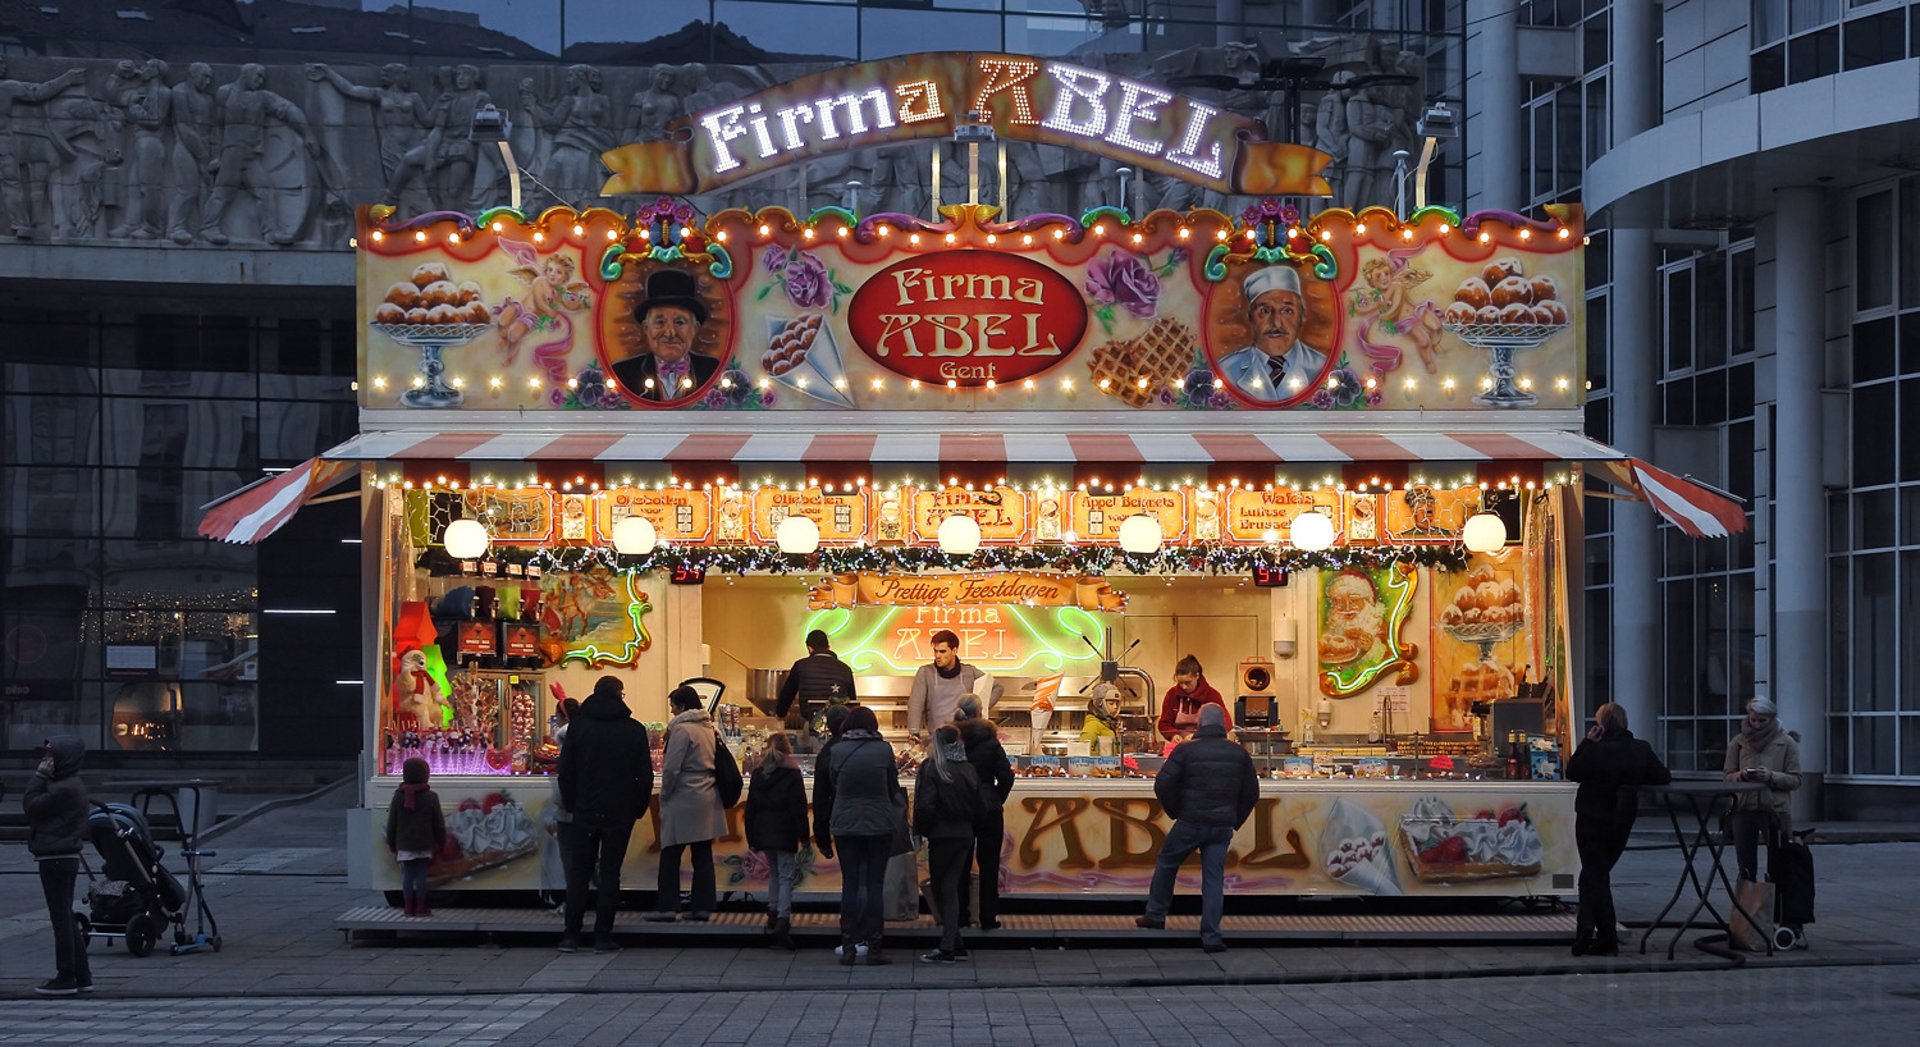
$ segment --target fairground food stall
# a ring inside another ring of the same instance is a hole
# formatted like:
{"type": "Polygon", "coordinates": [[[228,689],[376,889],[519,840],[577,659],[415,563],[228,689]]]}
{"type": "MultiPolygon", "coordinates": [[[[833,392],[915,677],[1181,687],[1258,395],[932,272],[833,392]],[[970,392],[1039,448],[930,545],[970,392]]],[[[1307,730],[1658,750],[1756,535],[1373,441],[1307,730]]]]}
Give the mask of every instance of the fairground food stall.
{"type": "MultiPolygon", "coordinates": [[[[991,679],[989,711],[1023,772],[1008,805],[1003,891],[1014,896],[1139,896],[1168,823],[1151,794],[1163,743],[1153,724],[1181,656],[1199,658],[1263,772],[1260,803],[1228,859],[1234,891],[1278,895],[1559,895],[1573,892],[1572,790],[1559,769],[1580,729],[1574,690],[1582,470],[1590,466],[1697,534],[1738,526],[1738,507],[1583,437],[1581,213],[1297,212],[1274,197],[1322,191],[1319,153],[1266,141],[1259,126],[1171,95],[1149,108],[1102,101],[1072,67],[1009,56],[924,55],[832,71],[696,117],[691,139],[609,152],[613,193],[708,191],[792,158],[913,137],[953,138],[964,98],[1001,137],[1073,144],[1256,203],[1242,211],[1006,215],[972,200],[925,215],[732,209],[702,219],[679,195],[661,195],[637,211],[358,216],[361,436],[213,510],[207,534],[256,541],[312,495],[356,471],[362,480],[367,587],[366,782],[351,844],[359,882],[393,889],[398,872],[376,840],[404,758],[431,763],[460,857],[433,866],[436,887],[498,891],[560,887],[551,802],[555,703],[614,673],[660,745],[668,689],[699,677],[744,765],[776,729],[770,699],[810,628],[826,631],[908,764],[906,684],[943,628],[991,679]],[[769,138],[761,112],[795,112],[830,87],[850,93],[807,111],[843,116],[838,142],[815,122],[769,138]]],[[[723,890],[759,879],[733,811],[720,851],[723,890]]],[[[649,818],[634,838],[625,882],[650,885],[658,844],[649,818]]],[[[837,865],[807,854],[803,894],[837,890],[837,865]]]]}

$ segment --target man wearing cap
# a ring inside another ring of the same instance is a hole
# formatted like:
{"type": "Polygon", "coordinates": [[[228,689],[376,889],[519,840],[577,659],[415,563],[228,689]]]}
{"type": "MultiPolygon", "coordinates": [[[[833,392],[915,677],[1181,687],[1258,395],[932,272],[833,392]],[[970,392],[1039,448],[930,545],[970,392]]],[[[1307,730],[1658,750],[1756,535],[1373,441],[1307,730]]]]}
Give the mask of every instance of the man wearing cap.
{"type": "Polygon", "coordinates": [[[719,369],[718,360],[692,351],[701,326],[709,319],[706,305],[700,300],[694,275],[679,269],[660,269],[647,276],[645,296],[634,311],[647,351],[611,364],[615,378],[632,397],[659,403],[671,403],[686,399],[705,387],[719,369]]]}
{"type": "Polygon", "coordinates": [[[1221,371],[1246,397],[1268,404],[1292,398],[1320,379],[1328,356],[1298,340],[1307,319],[1306,305],[1298,271],[1289,265],[1272,265],[1254,271],[1242,284],[1248,301],[1248,316],[1254,343],[1220,359],[1221,371]]]}
{"type": "Polygon", "coordinates": [[[830,648],[829,638],[824,631],[815,628],[804,637],[808,655],[794,663],[780,689],[775,710],[775,716],[786,718],[798,700],[802,716],[810,717],[824,706],[845,704],[855,699],[853,672],[830,648]]]}

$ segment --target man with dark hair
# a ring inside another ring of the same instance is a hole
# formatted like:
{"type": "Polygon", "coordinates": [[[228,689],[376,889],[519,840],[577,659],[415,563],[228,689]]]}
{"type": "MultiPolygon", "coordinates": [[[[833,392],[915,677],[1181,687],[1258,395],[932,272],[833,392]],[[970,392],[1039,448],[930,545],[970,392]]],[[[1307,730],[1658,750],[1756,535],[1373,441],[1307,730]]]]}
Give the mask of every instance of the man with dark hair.
{"type": "Polygon", "coordinates": [[[909,731],[917,740],[925,728],[952,722],[956,717],[960,701],[969,694],[980,695],[984,712],[992,684],[990,677],[976,667],[961,662],[959,656],[959,638],[950,630],[941,629],[930,636],[933,661],[918,670],[911,686],[908,708],[909,731]]]}
{"type": "Polygon", "coordinates": [[[855,696],[852,670],[831,650],[829,638],[824,631],[815,628],[806,635],[807,656],[793,663],[780,690],[775,710],[776,717],[788,717],[798,699],[803,718],[810,718],[822,703],[829,705],[841,705],[853,700],[855,696]]]}
{"type": "Polygon", "coordinates": [[[1201,709],[1194,739],[1176,748],[1155,777],[1154,792],[1166,814],[1175,819],[1157,858],[1144,915],[1135,920],[1138,927],[1163,930],[1180,867],[1196,849],[1201,853],[1202,877],[1201,940],[1206,953],[1225,952],[1220,926],[1223,913],[1225,858],[1235,832],[1250,816],[1258,799],[1258,777],[1245,748],[1227,738],[1224,707],[1210,704],[1201,709]]]}
{"type": "Polygon", "coordinates": [[[560,952],[578,950],[589,880],[597,873],[598,885],[594,948],[601,953],[616,950],[612,935],[622,865],[636,820],[649,809],[654,780],[648,732],[623,701],[623,685],[616,676],[602,676],[570,722],[559,755],[557,774],[562,806],[573,818],[566,842],[572,853],[565,869],[568,881],[560,952]]]}

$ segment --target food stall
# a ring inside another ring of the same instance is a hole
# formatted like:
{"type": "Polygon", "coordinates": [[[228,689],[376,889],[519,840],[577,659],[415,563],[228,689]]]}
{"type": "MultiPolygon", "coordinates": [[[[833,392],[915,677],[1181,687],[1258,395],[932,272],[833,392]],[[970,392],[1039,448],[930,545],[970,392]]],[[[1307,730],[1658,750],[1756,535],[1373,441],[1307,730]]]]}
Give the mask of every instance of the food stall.
{"type": "MultiPolygon", "coordinates": [[[[608,192],[665,191],[635,211],[397,215],[378,207],[358,214],[361,435],[208,522],[223,538],[359,469],[368,585],[367,775],[351,841],[356,882],[391,890],[399,873],[376,840],[404,758],[427,758],[461,857],[432,867],[435,887],[488,891],[560,887],[551,802],[555,703],[614,673],[659,745],[668,689],[696,677],[722,692],[715,716],[745,766],[772,730],[771,697],[809,629],[825,631],[907,763],[906,684],[943,628],[991,679],[989,710],[1023,775],[1007,805],[1003,893],[1084,900],[1141,895],[1168,824],[1151,791],[1164,744],[1153,718],[1183,654],[1199,658],[1262,771],[1261,798],[1227,862],[1235,892],[1280,895],[1570,895],[1575,887],[1572,794],[1559,769],[1580,729],[1576,667],[1582,479],[1593,464],[1637,496],[1652,475],[1710,526],[1739,517],[1707,493],[1583,437],[1582,214],[1296,211],[1278,196],[1322,192],[1320,153],[1264,140],[1260,126],[1175,97],[1109,137],[1027,111],[1072,111],[1087,85],[1058,62],[1007,87],[1009,56],[920,55],[821,74],[883,96],[841,141],[789,137],[791,157],[741,119],[821,92],[812,76],[698,117],[692,138],[614,150],[608,192]],[[968,200],[921,215],[735,208],[702,217],[683,199],[822,151],[968,132],[941,97],[972,97],[1000,136],[1075,144],[1253,202],[1234,216],[1213,210],[1007,215],[987,204],[975,169],[968,200]],[[1118,745],[1082,735],[1092,695],[1106,697],[1118,745]]],[[[718,850],[722,890],[763,882],[733,810],[718,850]]],[[[624,882],[650,885],[658,845],[649,818],[635,834],[624,882]]],[[[837,865],[807,854],[802,895],[837,890],[837,865]]]]}

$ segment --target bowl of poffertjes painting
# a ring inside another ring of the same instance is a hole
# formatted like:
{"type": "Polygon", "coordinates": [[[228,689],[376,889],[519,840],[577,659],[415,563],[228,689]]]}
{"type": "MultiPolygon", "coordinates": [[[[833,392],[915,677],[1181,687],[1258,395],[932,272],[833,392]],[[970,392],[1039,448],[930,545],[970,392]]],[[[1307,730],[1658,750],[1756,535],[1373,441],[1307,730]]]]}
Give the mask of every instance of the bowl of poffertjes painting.
{"type": "Polygon", "coordinates": [[[1458,640],[1473,642],[1484,639],[1499,639],[1512,634],[1525,620],[1523,595],[1512,580],[1498,578],[1491,567],[1483,564],[1468,574],[1466,584],[1457,588],[1452,600],[1440,612],[1439,625],[1458,640]]]}
{"type": "Polygon", "coordinates": [[[1470,276],[1461,282],[1444,314],[1446,326],[1471,330],[1500,327],[1523,328],[1557,328],[1570,323],[1570,311],[1560,297],[1560,287],[1552,276],[1543,274],[1527,277],[1520,259],[1504,257],[1489,262],[1478,276],[1470,276]]]}
{"type": "Polygon", "coordinates": [[[481,300],[481,287],[473,281],[455,283],[444,264],[432,262],[416,266],[410,279],[396,282],[388,289],[373,318],[374,324],[404,329],[460,325],[486,325],[492,321],[490,310],[481,300]]]}

